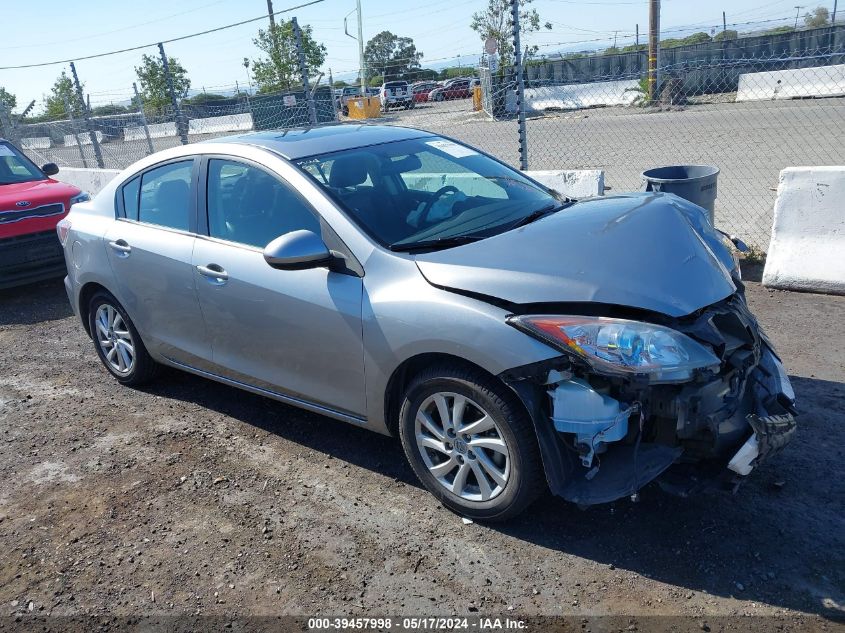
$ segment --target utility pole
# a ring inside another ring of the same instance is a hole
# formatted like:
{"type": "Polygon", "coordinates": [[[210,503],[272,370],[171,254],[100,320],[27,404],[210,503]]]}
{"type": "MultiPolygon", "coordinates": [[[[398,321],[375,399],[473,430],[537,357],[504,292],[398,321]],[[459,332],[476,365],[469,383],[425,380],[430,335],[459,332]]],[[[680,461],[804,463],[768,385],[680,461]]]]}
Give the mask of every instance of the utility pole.
{"type": "Polygon", "coordinates": [[[133,88],[135,96],[139,109],[140,119],[145,135],[148,148],[150,154],[154,153],[154,148],[152,143],[144,110],[144,106],[142,98],[138,91],[136,83],[133,81],[133,88]]]}
{"type": "Polygon", "coordinates": [[[99,168],[104,168],[104,163],[100,147],[90,117],[90,113],[85,101],[83,95],[74,62],[70,62],[70,66],[77,96],[83,111],[83,116],[94,151],[96,161],[99,168]]]}
{"type": "Polygon", "coordinates": [[[637,23],[635,26],[635,46],[638,50],[639,42],[639,26],[637,23]]]}
{"type": "Polygon", "coordinates": [[[660,0],[649,0],[649,39],[648,62],[648,95],[649,101],[653,103],[657,100],[659,87],[659,68],[658,64],[660,39],[660,0]]]}
{"type": "Polygon", "coordinates": [[[356,0],[356,9],[352,11],[344,17],[344,31],[347,36],[353,39],[357,39],[359,47],[359,59],[360,89],[362,97],[366,97],[366,72],[364,54],[364,49],[361,6],[361,0],[356,0]],[[348,33],[347,22],[348,17],[354,12],[357,12],[358,28],[358,38],[348,33]]]}
{"type": "Polygon", "coordinates": [[[297,18],[294,16],[291,21],[294,32],[302,85],[305,95],[307,105],[309,122],[310,126],[316,126],[317,122],[316,112],[313,95],[310,90],[305,54],[302,41],[301,30],[298,24],[297,18]]]}
{"type": "Polygon", "coordinates": [[[174,111],[176,127],[183,145],[187,145],[189,143],[185,121],[176,96],[171,74],[170,73],[168,60],[164,50],[163,44],[159,43],[158,45],[163,65],[163,70],[165,75],[167,87],[170,94],[172,107],[174,111]]]}
{"type": "Polygon", "coordinates": [[[831,26],[835,26],[836,22],[837,4],[837,0],[834,0],[832,15],[831,26]]]}
{"type": "Polygon", "coordinates": [[[803,6],[799,6],[797,5],[795,6],[796,10],[795,27],[793,27],[797,30],[798,25],[798,21],[801,9],[806,8],[803,6]]]}
{"type": "Polygon", "coordinates": [[[723,33],[726,33],[726,15],[725,11],[722,12],[723,18],[723,33]]]}

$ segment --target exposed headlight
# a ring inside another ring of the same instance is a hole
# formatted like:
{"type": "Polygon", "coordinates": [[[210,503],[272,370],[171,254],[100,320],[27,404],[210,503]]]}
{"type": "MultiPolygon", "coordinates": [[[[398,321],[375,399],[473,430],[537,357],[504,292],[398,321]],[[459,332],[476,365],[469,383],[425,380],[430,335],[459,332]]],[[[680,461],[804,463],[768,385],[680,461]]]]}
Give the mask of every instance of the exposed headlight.
{"type": "Polygon", "coordinates": [[[70,201],[71,206],[77,203],[90,201],[91,197],[89,193],[84,191],[72,197],[70,201]]]}
{"type": "Polygon", "coordinates": [[[574,316],[532,315],[509,317],[508,323],[562,351],[576,355],[585,360],[599,373],[623,375],[646,374],[655,381],[681,381],[691,379],[693,370],[701,368],[718,368],[720,361],[712,351],[689,337],[673,329],[648,323],[613,318],[574,316]]]}

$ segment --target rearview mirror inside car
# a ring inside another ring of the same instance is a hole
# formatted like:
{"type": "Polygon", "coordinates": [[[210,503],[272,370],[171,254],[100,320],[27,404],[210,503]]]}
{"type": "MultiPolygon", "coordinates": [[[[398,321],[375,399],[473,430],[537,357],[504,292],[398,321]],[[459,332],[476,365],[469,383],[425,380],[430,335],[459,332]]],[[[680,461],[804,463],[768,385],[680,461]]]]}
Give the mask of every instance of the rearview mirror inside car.
{"type": "Polygon", "coordinates": [[[266,246],[263,253],[265,261],[273,268],[284,270],[299,270],[320,267],[329,265],[334,257],[320,236],[309,230],[297,230],[282,235],[273,240],[266,246]]]}
{"type": "Polygon", "coordinates": [[[41,169],[45,175],[50,176],[57,174],[59,171],[59,167],[54,163],[48,163],[43,165],[41,169]]]}

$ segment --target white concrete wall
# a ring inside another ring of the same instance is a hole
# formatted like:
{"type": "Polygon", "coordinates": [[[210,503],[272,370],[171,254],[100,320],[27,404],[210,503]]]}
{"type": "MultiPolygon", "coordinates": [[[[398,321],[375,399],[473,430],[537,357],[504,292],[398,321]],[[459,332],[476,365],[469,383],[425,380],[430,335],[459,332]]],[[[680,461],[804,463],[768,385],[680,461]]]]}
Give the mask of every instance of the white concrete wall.
{"type": "Polygon", "coordinates": [[[845,166],[829,167],[792,167],[781,171],[770,243],[762,283],[767,287],[837,294],[845,294],[845,166]]]}
{"type": "Polygon", "coordinates": [[[749,101],[788,99],[807,97],[840,96],[845,95],[845,65],[833,65],[789,70],[740,74],[736,102],[749,101]]]}
{"type": "MultiPolygon", "coordinates": [[[[149,134],[151,138],[156,138],[173,137],[177,134],[175,122],[155,124],[148,125],[149,134]]],[[[124,128],[123,132],[125,141],[130,141],[145,140],[146,138],[143,126],[131,126],[124,128]]]]}
{"type": "Polygon", "coordinates": [[[21,147],[24,149],[43,149],[50,148],[52,144],[50,137],[26,137],[21,139],[21,147]]]}
{"type": "Polygon", "coordinates": [[[189,120],[189,127],[188,131],[189,135],[202,134],[206,134],[235,131],[248,131],[253,129],[253,119],[250,113],[213,117],[194,119],[189,120]]]}
{"type": "Polygon", "coordinates": [[[97,193],[120,172],[120,170],[106,169],[90,169],[61,167],[59,172],[54,178],[58,180],[75,186],[93,195],[97,193]]]}
{"type": "MultiPolygon", "coordinates": [[[[80,131],[77,135],[79,139],[79,143],[82,145],[91,145],[92,143],[89,132],[87,131],[80,131]]],[[[64,135],[64,146],[68,147],[77,145],[76,138],[71,134],[69,135],[64,135]]],[[[102,142],[103,138],[103,134],[99,131],[95,131],[94,133],[98,142],[102,142]]]]}
{"type": "Polygon", "coordinates": [[[531,88],[525,89],[525,100],[527,107],[531,110],[559,109],[568,110],[599,106],[630,105],[641,93],[635,90],[640,86],[637,80],[620,80],[614,81],[531,88]]]}

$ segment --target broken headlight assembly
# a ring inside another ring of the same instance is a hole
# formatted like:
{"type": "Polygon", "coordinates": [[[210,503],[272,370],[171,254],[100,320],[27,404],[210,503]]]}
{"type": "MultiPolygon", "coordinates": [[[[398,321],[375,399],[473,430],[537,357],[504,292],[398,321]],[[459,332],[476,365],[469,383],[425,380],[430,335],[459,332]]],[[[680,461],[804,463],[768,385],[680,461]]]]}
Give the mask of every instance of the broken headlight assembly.
{"type": "Polygon", "coordinates": [[[597,373],[623,376],[646,375],[654,382],[679,382],[691,379],[695,370],[709,368],[717,371],[721,362],[711,350],[687,336],[671,328],[644,322],[602,317],[539,315],[509,316],[509,324],[568,354],[574,355],[589,364],[597,373]]]}

